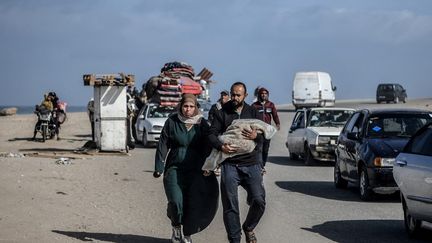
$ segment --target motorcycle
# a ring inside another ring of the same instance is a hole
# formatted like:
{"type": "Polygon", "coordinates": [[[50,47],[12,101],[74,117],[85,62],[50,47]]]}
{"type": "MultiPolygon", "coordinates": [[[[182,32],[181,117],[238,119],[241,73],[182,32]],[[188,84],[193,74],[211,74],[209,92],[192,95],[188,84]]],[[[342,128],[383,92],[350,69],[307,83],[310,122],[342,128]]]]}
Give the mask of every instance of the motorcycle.
{"type": "Polygon", "coordinates": [[[52,113],[50,110],[42,109],[37,111],[36,112],[36,113],[38,117],[38,122],[36,127],[36,131],[42,135],[42,141],[44,142],[49,138],[53,138],[55,135],[56,124],[53,121],[52,113]]]}

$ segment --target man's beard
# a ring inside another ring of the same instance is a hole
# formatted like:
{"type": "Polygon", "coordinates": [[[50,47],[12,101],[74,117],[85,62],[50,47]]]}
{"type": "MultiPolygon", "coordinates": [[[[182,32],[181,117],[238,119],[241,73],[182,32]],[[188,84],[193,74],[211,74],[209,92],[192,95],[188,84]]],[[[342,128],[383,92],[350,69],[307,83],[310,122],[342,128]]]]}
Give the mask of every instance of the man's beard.
{"type": "Polygon", "coordinates": [[[235,101],[232,102],[232,103],[234,107],[234,108],[238,108],[243,106],[244,102],[244,100],[243,100],[239,102],[235,101]]]}

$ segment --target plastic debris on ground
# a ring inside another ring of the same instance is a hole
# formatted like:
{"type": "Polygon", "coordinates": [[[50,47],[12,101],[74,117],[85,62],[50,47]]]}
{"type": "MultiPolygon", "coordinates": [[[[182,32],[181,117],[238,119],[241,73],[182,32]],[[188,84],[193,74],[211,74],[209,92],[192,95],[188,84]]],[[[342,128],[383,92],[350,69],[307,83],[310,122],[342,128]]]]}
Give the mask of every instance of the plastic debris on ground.
{"type": "Polygon", "coordinates": [[[72,164],[71,161],[71,159],[70,158],[62,157],[58,159],[55,163],[59,165],[68,165],[72,164]]]}
{"type": "Polygon", "coordinates": [[[21,153],[16,153],[8,152],[6,153],[0,153],[0,157],[9,158],[24,158],[25,156],[25,155],[21,153]]]}

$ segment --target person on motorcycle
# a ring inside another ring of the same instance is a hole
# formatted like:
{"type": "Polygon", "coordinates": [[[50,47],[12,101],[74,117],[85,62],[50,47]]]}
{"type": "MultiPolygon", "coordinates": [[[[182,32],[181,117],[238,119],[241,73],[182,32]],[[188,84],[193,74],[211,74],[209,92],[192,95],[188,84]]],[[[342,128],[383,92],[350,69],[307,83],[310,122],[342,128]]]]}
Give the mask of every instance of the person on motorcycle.
{"type": "Polygon", "coordinates": [[[59,132],[61,123],[59,121],[59,113],[63,112],[64,114],[64,111],[60,110],[58,106],[58,103],[59,99],[55,92],[49,92],[48,95],[49,96],[52,103],[53,109],[54,112],[52,121],[55,125],[55,133],[58,141],[59,139],[60,141],[59,132]]]}
{"type": "Polygon", "coordinates": [[[39,118],[39,112],[46,111],[52,112],[53,110],[53,105],[51,99],[52,98],[50,95],[44,94],[44,99],[41,103],[40,105],[36,105],[34,113],[35,112],[38,116],[38,120],[35,126],[34,130],[34,134],[32,138],[32,140],[34,140],[36,139],[37,129],[40,125],[41,124],[41,120],[39,118]]]}

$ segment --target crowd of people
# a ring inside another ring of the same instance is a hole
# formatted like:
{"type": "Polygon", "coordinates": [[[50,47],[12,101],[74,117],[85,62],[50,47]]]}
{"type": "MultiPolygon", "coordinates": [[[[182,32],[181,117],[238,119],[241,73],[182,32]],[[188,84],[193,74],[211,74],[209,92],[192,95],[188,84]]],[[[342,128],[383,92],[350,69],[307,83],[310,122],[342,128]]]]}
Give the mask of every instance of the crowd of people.
{"type": "Polygon", "coordinates": [[[239,148],[233,144],[221,142],[220,137],[236,119],[254,119],[270,124],[273,120],[277,129],[281,128],[275,105],[269,99],[269,91],[264,88],[260,88],[257,93],[257,101],[250,105],[244,102],[248,94],[246,85],[240,81],[231,85],[230,92],[224,90],[220,92],[220,99],[212,107],[209,113],[209,123],[205,122],[199,111],[197,99],[194,95],[183,95],[178,108],[178,112],[171,115],[163,127],[161,137],[156,151],[154,177],[158,178],[163,175],[164,188],[168,203],[167,210],[167,215],[171,222],[172,230],[171,242],[186,243],[192,242],[191,235],[203,230],[211,222],[215,215],[217,206],[218,190],[215,186],[215,173],[210,171],[202,170],[203,165],[212,148],[230,155],[220,165],[220,190],[223,209],[223,219],[229,243],[240,243],[243,230],[247,243],[257,243],[257,237],[254,231],[265,211],[266,204],[263,178],[271,140],[264,137],[263,132],[256,129],[243,129],[241,133],[244,139],[254,141],[255,147],[250,153],[236,154],[239,148]],[[245,221],[241,224],[240,219],[238,192],[239,185],[246,190],[249,208],[245,221]],[[199,211],[201,216],[197,216],[196,211],[199,211]],[[198,179],[202,183],[195,183],[198,179]]]}

